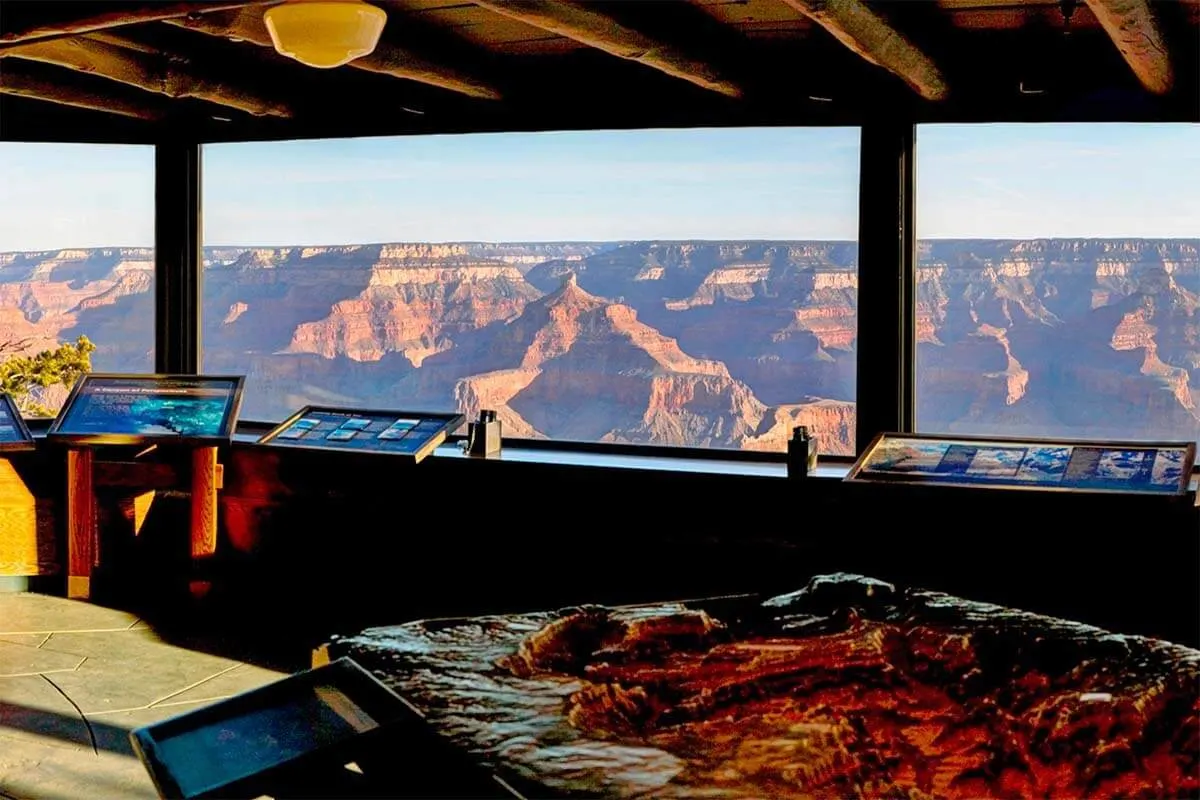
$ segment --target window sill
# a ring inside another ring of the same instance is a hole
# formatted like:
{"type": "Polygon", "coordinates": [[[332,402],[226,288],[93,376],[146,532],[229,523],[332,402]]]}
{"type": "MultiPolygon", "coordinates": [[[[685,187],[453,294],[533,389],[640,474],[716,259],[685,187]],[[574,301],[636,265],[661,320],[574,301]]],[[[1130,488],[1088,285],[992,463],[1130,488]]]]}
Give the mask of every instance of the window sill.
{"type": "MultiPolygon", "coordinates": [[[[678,457],[624,453],[609,453],[540,446],[533,448],[507,443],[499,454],[483,458],[467,455],[458,442],[449,442],[438,447],[433,454],[434,458],[532,464],[537,465],[684,473],[723,476],[758,477],[787,479],[787,465],[778,461],[758,461],[742,458],[734,459],[710,458],[691,455],[678,457]]],[[[846,477],[852,465],[848,462],[819,463],[813,476],[819,479],[840,481],[846,477]]],[[[232,441],[237,444],[255,444],[261,436],[260,432],[240,431],[234,434],[232,441]]],[[[1188,494],[1200,492],[1200,473],[1194,472],[1188,487],[1188,494]]],[[[35,440],[45,439],[44,431],[34,430],[35,440]]]]}
{"type": "MultiPolygon", "coordinates": [[[[594,468],[704,474],[723,476],[787,478],[786,464],[776,461],[769,462],[738,459],[707,458],[694,456],[678,457],[616,453],[585,452],[544,447],[524,448],[515,444],[506,444],[500,453],[486,458],[467,456],[458,442],[444,444],[435,450],[433,456],[439,458],[594,468]]],[[[823,463],[819,461],[812,478],[840,481],[846,477],[852,467],[850,462],[823,463]]],[[[1200,474],[1194,473],[1188,484],[1188,494],[1200,492],[1200,474]]],[[[1132,498],[1154,497],[1154,495],[1131,495],[1132,498]]],[[[1087,494],[1083,489],[1069,494],[1087,494]]],[[[1040,493],[1056,493],[1051,488],[1040,493]]]]}
{"type": "MultiPolygon", "coordinates": [[[[449,443],[439,447],[433,454],[438,458],[464,459],[565,466],[711,474],[756,477],[787,478],[787,468],[785,463],[696,457],[680,457],[572,451],[567,449],[523,448],[518,445],[505,445],[500,453],[485,459],[467,455],[457,443],[449,443]]],[[[845,477],[851,465],[842,463],[818,464],[814,477],[839,480],[845,477]]]]}
{"type": "MultiPolygon", "coordinates": [[[[435,449],[432,457],[439,458],[554,466],[575,466],[579,467],[755,477],[787,478],[786,464],[778,461],[756,461],[743,458],[731,459],[699,457],[693,455],[683,456],[645,455],[625,453],[609,453],[540,446],[523,448],[520,444],[506,443],[499,454],[483,458],[467,455],[458,442],[448,442],[435,449]]],[[[814,477],[836,480],[843,479],[850,469],[850,463],[833,463],[823,464],[819,462],[814,477]]],[[[254,444],[261,434],[248,432],[238,432],[232,441],[239,444],[254,444]]]]}

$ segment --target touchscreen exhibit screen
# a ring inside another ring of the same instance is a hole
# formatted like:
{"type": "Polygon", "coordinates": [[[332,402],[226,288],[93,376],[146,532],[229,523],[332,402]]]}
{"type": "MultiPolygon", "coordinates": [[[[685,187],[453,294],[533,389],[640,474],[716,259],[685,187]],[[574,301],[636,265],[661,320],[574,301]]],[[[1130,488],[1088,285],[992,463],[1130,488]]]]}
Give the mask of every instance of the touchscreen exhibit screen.
{"type": "Polygon", "coordinates": [[[232,427],[239,382],[236,378],[180,377],[123,377],[87,375],[53,431],[65,435],[120,435],[154,437],[227,437],[232,427]]]}
{"type": "Polygon", "coordinates": [[[331,686],[317,686],[284,702],[251,708],[240,712],[233,706],[229,717],[179,732],[156,743],[157,758],[167,769],[183,794],[191,796],[220,787],[378,727],[378,723],[340,690],[331,686]]]}
{"type": "Polygon", "coordinates": [[[0,402],[0,445],[21,443],[29,441],[22,426],[13,416],[13,407],[8,401],[0,402]]]}
{"type": "Polygon", "coordinates": [[[353,411],[311,409],[272,437],[271,444],[287,446],[316,447],[409,454],[415,454],[434,436],[444,430],[448,420],[441,418],[432,418],[415,415],[379,414],[353,411]]]}

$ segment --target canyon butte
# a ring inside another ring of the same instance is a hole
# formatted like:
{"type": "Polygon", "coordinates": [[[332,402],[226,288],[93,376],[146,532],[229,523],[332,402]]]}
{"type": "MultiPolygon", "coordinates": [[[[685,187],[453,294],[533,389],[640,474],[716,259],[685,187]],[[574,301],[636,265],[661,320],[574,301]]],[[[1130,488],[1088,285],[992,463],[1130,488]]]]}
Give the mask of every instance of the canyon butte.
{"type": "MultiPolygon", "coordinates": [[[[781,451],[793,425],[809,425],[826,454],[854,453],[858,278],[858,246],[848,241],[691,241],[488,243],[404,243],[282,248],[210,247],[204,249],[203,371],[248,376],[242,419],[278,421],[305,403],[416,410],[497,410],[507,436],[781,451]]],[[[924,432],[1101,439],[1195,440],[1200,434],[1200,314],[1200,239],[922,240],[917,271],[917,428],[924,432]]],[[[30,353],[85,334],[98,346],[92,362],[96,371],[151,371],[153,364],[153,252],[150,248],[112,248],[0,253],[0,342],[17,342],[30,353]]]]}

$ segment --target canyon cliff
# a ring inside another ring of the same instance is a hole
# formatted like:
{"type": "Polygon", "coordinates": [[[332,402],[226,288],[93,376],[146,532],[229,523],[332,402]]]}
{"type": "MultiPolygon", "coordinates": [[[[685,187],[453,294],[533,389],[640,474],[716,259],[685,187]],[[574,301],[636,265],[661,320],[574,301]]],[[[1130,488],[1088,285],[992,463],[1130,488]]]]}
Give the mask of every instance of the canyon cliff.
{"type": "Polygon", "coordinates": [[[945,241],[921,242],[918,275],[917,426],[955,432],[1042,436],[1051,434],[1100,439],[1140,438],[1197,439],[1200,423],[1194,394],[1200,386],[1200,240],[1119,240],[945,241]]]}
{"type": "MultiPolygon", "coordinates": [[[[853,453],[857,333],[858,255],[854,243],[807,241],[641,241],[635,242],[415,243],[273,248],[211,247],[204,250],[203,369],[248,376],[245,419],[277,420],[307,402],[412,409],[497,409],[510,436],[781,451],[793,425],[808,424],[826,453],[853,453]]],[[[922,431],[1092,438],[1196,439],[1200,431],[1200,239],[923,240],[917,270],[917,426],[922,431]]],[[[147,371],[153,364],[153,251],[134,247],[0,254],[0,337],[32,352],[84,333],[97,344],[96,370],[147,371]]]]}

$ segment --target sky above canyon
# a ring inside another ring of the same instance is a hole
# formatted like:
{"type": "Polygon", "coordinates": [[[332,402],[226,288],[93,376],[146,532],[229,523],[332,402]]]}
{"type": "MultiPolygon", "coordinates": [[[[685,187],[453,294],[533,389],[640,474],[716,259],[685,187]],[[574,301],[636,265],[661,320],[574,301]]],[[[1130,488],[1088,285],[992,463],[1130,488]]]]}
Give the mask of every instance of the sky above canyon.
{"type": "MultiPolygon", "coordinates": [[[[204,149],[204,244],[209,245],[310,245],[405,241],[522,241],[664,239],[855,239],[857,232],[859,130],[850,128],[760,128],[464,135],[211,145],[204,149]]],[[[923,238],[1147,237],[1200,237],[1200,124],[1056,125],[921,126],[918,130],[918,235],[923,238]]],[[[0,143],[0,251],[153,244],[153,153],[150,147],[0,143]]]]}

